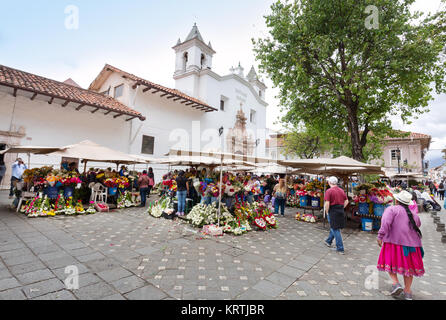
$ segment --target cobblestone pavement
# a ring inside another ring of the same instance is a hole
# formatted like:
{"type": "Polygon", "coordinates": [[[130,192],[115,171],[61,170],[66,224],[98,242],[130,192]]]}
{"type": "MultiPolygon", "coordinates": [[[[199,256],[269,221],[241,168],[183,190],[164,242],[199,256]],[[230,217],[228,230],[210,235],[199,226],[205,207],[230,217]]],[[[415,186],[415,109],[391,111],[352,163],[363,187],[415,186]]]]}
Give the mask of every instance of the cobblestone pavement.
{"type": "MultiPolygon", "coordinates": [[[[42,218],[31,219],[10,210],[3,205],[0,209],[0,299],[219,299],[269,300],[274,299],[340,299],[365,299],[393,300],[389,295],[390,282],[387,275],[379,271],[379,289],[366,288],[365,281],[375,270],[379,249],[376,243],[376,235],[346,228],[343,233],[346,255],[340,255],[325,246],[322,241],[326,238],[328,231],[323,229],[321,224],[309,224],[293,220],[295,209],[287,209],[285,218],[278,218],[280,228],[266,232],[251,232],[242,236],[205,237],[183,222],[153,218],[138,208],[86,216],[42,218]],[[64,281],[68,276],[64,268],[74,264],[79,270],[79,290],[67,290],[64,281]]],[[[446,258],[445,245],[441,243],[441,234],[436,231],[430,214],[421,214],[426,275],[413,283],[414,299],[446,299],[446,258]]]]}

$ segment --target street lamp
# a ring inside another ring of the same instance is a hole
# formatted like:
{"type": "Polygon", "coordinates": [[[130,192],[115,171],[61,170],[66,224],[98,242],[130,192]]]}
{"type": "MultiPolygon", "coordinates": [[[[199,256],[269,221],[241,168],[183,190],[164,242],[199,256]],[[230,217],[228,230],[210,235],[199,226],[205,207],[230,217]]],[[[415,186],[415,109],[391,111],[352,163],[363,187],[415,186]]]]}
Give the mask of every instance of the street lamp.
{"type": "Polygon", "coordinates": [[[398,173],[401,173],[400,166],[401,155],[401,151],[400,150],[398,146],[396,152],[398,164],[398,173]]]}

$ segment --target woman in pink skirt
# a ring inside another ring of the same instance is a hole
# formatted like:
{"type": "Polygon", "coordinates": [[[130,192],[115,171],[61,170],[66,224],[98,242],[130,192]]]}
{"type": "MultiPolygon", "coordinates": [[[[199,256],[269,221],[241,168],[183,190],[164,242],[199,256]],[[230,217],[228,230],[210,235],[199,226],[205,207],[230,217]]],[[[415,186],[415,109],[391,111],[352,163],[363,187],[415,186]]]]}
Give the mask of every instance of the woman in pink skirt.
{"type": "Polygon", "coordinates": [[[412,195],[406,191],[402,191],[394,196],[397,202],[397,204],[386,209],[383,214],[381,222],[381,227],[378,233],[378,245],[382,247],[378,261],[377,268],[381,271],[388,272],[393,282],[391,294],[394,296],[398,296],[404,291],[404,298],[407,300],[412,300],[412,296],[411,287],[414,276],[419,277],[424,274],[423,258],[424,254],[421,241],[422,235],[419,228],[421,224],[420,217],[408,208],[412,203],[412,195]],[[404,277],[404,290],[398,280],[398,273],[404,277]]]}

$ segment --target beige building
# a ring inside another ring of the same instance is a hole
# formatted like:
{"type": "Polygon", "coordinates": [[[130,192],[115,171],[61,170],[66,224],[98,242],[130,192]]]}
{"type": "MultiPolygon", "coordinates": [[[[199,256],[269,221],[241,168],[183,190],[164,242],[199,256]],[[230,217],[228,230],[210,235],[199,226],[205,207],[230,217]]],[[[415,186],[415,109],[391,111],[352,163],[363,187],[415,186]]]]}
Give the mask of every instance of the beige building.
{"type": "MultiPolygon", "coordinates": [[[[407,137],[399,138],[387,138],[383,151],[382,159],[372,161],[373,164],[377,164],[383,166],[386,172],[398,172],[398,167],[400,172],[406,172],[427,173],[427,166],[424,157],[429,148],[431,141],[431,136],[425,134],[410,132],[407,137]],[[398,152],[400,156],[398,162],[398,152]]],[[[266,148],[265,152],[266,156],[275,159],[283,160],[286,159],[292,159],[292,157],[284,155],[284,141],[286,137],[286,133],[279,133],[275,132],[270,134],[266,142],[266,148]]],[[[331,157],[328,154],[324,156],[331,157]]]]}
{"type": "Polygon", "coordinates": [[[382,159],[373,162],[380,165],[384,164],[385,170],[391,172],[398,172],[398,167],[401,172],[406,172],[427,173],[427,165],[424,159],[427,152],[430,146],[431,140],[431,136],[425,134],[410,132],[407,137],[399,138],[387,138],[386,141],[383,152],[382,159]],[[400,154],[398,162],[398,153],[400,154]]]}

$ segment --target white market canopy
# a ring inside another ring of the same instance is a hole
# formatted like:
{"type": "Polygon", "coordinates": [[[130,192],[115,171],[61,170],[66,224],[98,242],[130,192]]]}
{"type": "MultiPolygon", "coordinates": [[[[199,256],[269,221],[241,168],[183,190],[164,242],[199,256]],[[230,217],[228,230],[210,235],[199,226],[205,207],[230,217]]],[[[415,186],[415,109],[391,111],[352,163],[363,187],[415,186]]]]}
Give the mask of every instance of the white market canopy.
{"type": "Polygon", "coordinates": [[[416,173],[411,172],[407,173],[387,173],[386,176],[392,179],[403,178],[423,179],[427,179],[426,178],[422,173],[416,173]]]}
{"type": "Polygon", "coordinates": [[[263,166],[258,166],[253,172],[253,173],[258,174],[293,174],[295,171],[295,169],[277,164],[269,164],[271,165],[263,166]]]}
{"type": "Polygon", "coordinates": [[[223,159],[230,160],[230,159],[234,160],[238,160],[249,164],[248,165],[275,163],[277,162],[277,160],[265,158],[236,154],[226,153],[215,151],[196,151],[176,149],[172,149],[165,155],[170,157],[179,156],[190,156],[209,157],[214,158],[219,160],[223,159]]]}
{"type": "Polygon", "coordinates": [[[23,153],[30,154],[45,154],[50,152],[54,152],[62,149],[54,147],[31,146],[15,146],[10,148],[9,148],[0,152],[0,154],[11,153],[15,153],[19,154],[23,153]]]}
{"type": "Polygon", "coordinates": [[[327,175],[327,174],[334,175],[342,175],[365,174],[385,174],[381,169],[377,169],[364,167],[353,167],[331,166],[322,166],[317,168],[310,168],[303,170],[294,171],[293,173],[306,173],[315,174],[322,175],[320,174],[327,175]]]}
{"type": "Polygon", "coordinates": [[[168,164],[174,166],[189,166],[187,165],[196,166],[201,166],[216,167],[221,165],[226,166],[234,167],[241,166],[249,166],[251,169],[255,167],[255,164],[245,161],[233,159],[219,159],[211,157],[203,156],[190,156],[182,155],[180,156],[170,156],[165,159],[159,159],[158,163],[163,164],[168,164]]]}
{"type": "Polygon", "coordinates": [[[49,155],[65,157],[82,159],[86,162],[108,162],[120,164],[124,164],[145,163],[145,162],[122,152],[114,150],[104,146],[95,143],[88,140],[86,140],[79,143],[62,147],[59,151],[48,153],[49,155]]]}
{"type": "Polygon", "coordinates": [[[157,164],[161,163],[162,159],[151,157],[150,156],[138,155],[130,154],[130,156],[140,161],[142,162],[140,163],[157,164]]]}
{"type": "Polygon", "coordinates": [[[278,160],[279,164],[295,168],[301,168],[302,170],[309,169],[314,169],[319,170],[323,167],[329,167],[336,168],[343,167],[356,168],[359,170],[369,169],[379,171],[381,171],[381,167],[377,165],[373,165],[361,162],[345,156],[342,156],[334,159],[328,158],[305,159],[293,160],[278,160]]]}

